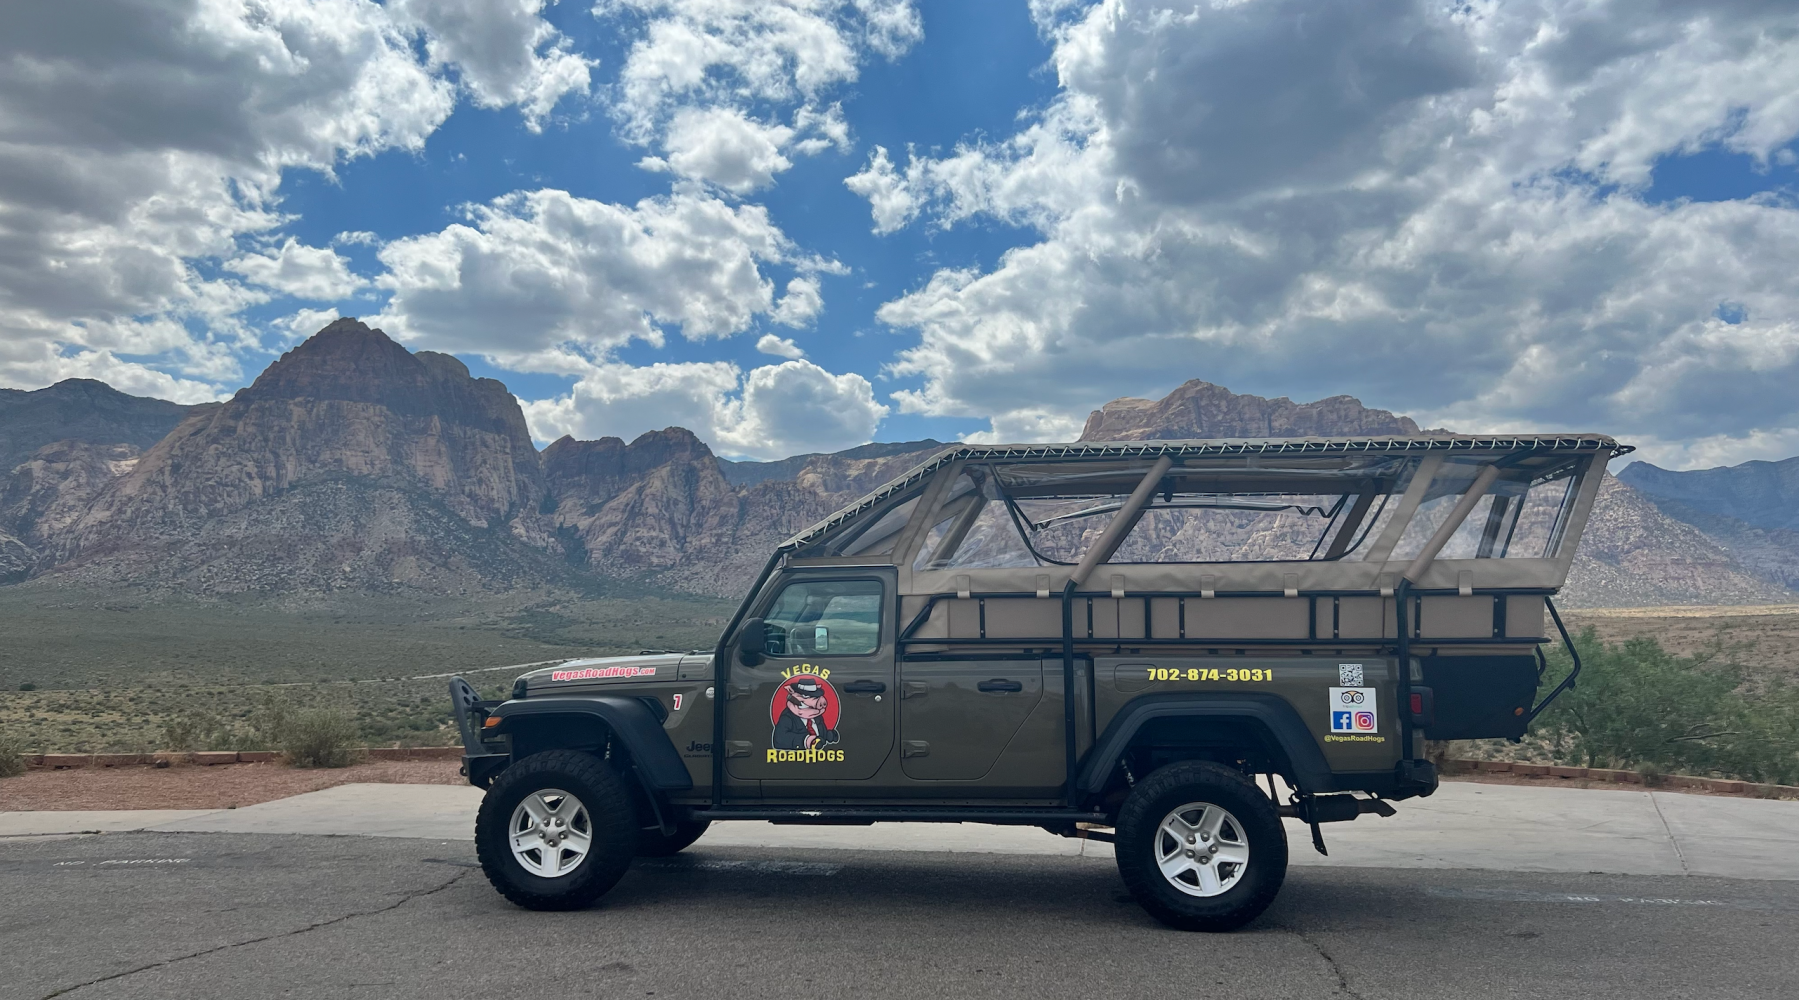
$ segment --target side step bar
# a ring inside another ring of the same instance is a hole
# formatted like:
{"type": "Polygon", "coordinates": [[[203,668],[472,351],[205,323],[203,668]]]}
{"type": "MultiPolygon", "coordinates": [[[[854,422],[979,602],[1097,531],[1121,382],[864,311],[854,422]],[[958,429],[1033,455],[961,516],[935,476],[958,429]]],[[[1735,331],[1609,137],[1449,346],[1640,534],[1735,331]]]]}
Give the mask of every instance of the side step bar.
{"type": "Polygon", "coordinates": [[[855,824],[888,821],[958,823],[963,822],[1005,825],[1041,826],[1048,824],[1079,823],[1109,824],[1109,818],[1101,813],[1055,809],[958,809],[899,807],[751,807],[724,806],[692,810],[691,816],[697,820],[759,820],[793,824],[855,824]]]}

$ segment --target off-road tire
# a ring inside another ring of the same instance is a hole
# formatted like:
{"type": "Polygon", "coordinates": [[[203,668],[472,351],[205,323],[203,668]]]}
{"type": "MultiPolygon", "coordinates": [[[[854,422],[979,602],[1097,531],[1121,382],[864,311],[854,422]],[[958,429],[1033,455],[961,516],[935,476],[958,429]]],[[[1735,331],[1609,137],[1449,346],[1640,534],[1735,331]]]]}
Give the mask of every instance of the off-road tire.
{"type": "Polygon", "coordinates": [[[658,827],[650,827],[640,830],[637,853],[640,857],[666,857],[674,855],[691,845],[705,833],[709,826],[709,820],[689,820],[677,823],[674,834],[663,835],[658,827]]]}
{"type": "Polygon", "coordinates": [[[1163,767],[1137,782],[1121,807],[1116,826],[1116,858],[1121,877],[1137,902],[1158,921],[1179,930],[1216,932],[1234,930],[1259,916],[1272,902],[1284,880],[1288,859],[1287,841],[1274,803],[1246,777],[1234,770],[1211,762],[1179,762],[1163,767]],[[1162,822],[1174,809],[1194,801],[1218,805],[1235,817],[1249,848],[1249,861],[1235,885],[1213,897],[1187,895],[1172,885],[1158,866],[1156,850],[1162,822]]]}
{"type": "Polygon", "coordinates": [[[571,910],[586,907],[616,884],[627,870],[638,846],[639,820],[629,792],[610,764],[588,752],[555,750],[531,755],[503,771],[486,794],[477,816],[475,836],[478,860],[492,885],[508,900],[521,907],[536,910],[571,910]],[[531,873],[512,855],[509,826],[516,808],[527,795],[546,789],[560,789],[576,797],[587,810],[592,840],[588,853],[574,870],[550,879],[531,873]]]}

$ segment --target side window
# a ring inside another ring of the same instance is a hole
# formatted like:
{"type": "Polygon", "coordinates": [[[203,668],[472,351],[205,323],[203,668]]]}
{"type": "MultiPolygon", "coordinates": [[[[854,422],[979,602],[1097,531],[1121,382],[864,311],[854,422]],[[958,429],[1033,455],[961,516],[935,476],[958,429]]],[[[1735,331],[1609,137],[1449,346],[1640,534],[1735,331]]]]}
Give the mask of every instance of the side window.
{"type": "Polygon", "coordinates": [[[783,588],[764,617],[767,630],[767,654],[772,656],[869,655],[879,649],[883,588],[877,580],[825,580],[795,582],[783,588]]]}

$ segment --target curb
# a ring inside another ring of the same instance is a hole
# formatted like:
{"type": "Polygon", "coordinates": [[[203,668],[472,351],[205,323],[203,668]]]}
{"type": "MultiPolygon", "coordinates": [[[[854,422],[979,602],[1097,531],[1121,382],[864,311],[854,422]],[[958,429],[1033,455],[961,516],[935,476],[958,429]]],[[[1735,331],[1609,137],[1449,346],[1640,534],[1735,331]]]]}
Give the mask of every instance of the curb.
{"type": "MultiPolygon", "coordinates": [[[[278,751],[201,751],[197,752],[162,752],[147,754],[49,754],[27,755],[25,759],[29,768],[55,770],[188,763],[206,766],[241,763],[267,763],[280,761],[282,754],[278,751]]],[[[431,760],[460,760],[464,752],[462,747],[423,747],[417,748],[376,747],[360,748],[353,751],[367,760],[421,761],[431,760]]]]}
{"type": "MultiPolygon", "coordinates": [[[[1645,785],[1643,775],[1636,771],[1537,764],[1519,762],[1465,759],[1444,759],[1442,771],[1446,775],[1477,773],[1508,773],[1525,776],[1542,776],[1564,778],[1581,778],[1625,784],[1645,785]]],[[[1678,775],[1665,775],[1660,778],[1661,787],[1706,791],[1730,794],[1743,794],[1785,798],[1799,798],[1799,786],[1749,782],[1741,780],[1678,775]]]]}

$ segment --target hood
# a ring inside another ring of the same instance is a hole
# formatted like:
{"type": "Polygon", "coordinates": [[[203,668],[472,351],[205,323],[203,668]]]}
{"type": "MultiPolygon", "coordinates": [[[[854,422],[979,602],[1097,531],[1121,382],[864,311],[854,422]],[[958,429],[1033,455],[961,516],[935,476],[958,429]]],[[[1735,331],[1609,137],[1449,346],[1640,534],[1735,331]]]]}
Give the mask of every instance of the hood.
{"type": "Polygon", "coordinates": [[[681,660],[702,656],[709,660],[709,654],[656,653],[650,654],[573,660],[529,672],[519,678],[526,681],[528,696],[541,696],[575,692],[596,687],[607,687],[634,681],[664,681],[676,679],[681,660]]]}

